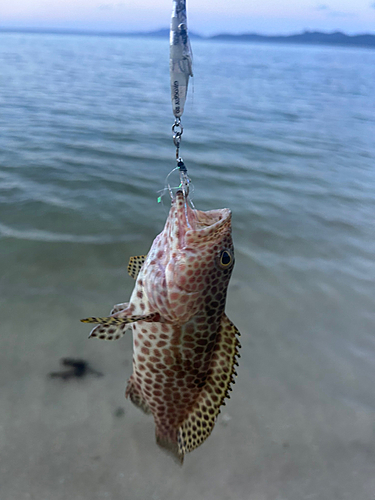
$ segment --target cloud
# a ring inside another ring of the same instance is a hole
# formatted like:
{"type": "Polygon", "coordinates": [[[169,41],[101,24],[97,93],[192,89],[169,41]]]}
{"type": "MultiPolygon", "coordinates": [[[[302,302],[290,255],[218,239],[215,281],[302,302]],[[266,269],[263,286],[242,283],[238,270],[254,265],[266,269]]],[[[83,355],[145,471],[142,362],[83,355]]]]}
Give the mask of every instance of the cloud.
{"type": "MultiPolygon", "coordinates": [[[[352,18],[357,16],[357,14],[352,12],[348,12],[332,10],[328,5],[324,4],[317,4],[315,8],[316,11],[320,11],[328,17],[335,18],[352,18]]],[[[375,1],[372,5],[374,9],[375,7],[375,1]]]]}
{"type": "Polygon", "coordinates": [[[330,11],[326,14],[329,15],[331,17],[332,17],[339,18],[337,17],[346,18],[352,18],[357,16],[357,13],[352,12],[334,11],[330,11]]]}
{"type": "Polygon", "coordinates": [[[375,9],[375,2],[371,4],[370,3],[370,7],[375,9]]]}
{"type": "Polygon", "coordinates": [[[112,3],[100,4],[98,7],[98,9],[103,10],[112,10],[118,8],[122,8],[125,6],[125,2],[119,2],[117,3],[112,3]]]}

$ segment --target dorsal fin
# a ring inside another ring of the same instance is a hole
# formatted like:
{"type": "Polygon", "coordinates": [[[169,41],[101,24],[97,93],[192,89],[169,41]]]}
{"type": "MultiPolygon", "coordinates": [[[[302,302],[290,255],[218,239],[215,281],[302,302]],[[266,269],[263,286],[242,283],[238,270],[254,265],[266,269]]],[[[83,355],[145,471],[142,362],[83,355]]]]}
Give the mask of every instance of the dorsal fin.
{"type": "Polygon", "coordinates": [[[220,412],[220,406],[225,404],[224,399],[229,396],[230,387],[236,375],[235,368],[237,361],[236,359],[239,355],[238,350],[240,346],[238,339],[240,335],[237,329],[224,313],[223,315],[217,343],[211,361],[211,374],[208,378],[205,387],[202,388],[202,392],[199,399],[189,415],[178,430],[178,456],[183,457],[186,452],[190,452],[201,444],[210,434],[215,424],[217,416],[220,412]]]}
{"type": "Polygon", "coordinates": [[[130,257],[128,267],[127,269],[129,274],[132,278],[136,279],[141,268],[147,256],[148,255],[139,255],[141,256],[136,256],[130,257]]]}

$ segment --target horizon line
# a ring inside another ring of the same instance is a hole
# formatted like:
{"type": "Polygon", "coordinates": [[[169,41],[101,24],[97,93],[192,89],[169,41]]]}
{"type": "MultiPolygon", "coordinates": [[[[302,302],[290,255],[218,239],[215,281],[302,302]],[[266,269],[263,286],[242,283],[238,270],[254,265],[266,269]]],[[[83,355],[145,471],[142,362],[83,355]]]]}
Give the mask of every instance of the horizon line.
{"type": "MultiPolygon", "coordinates": [[[[147,35],[162,35],[170,31],[169,28],[158,28],[152,30],[136,31],[109,30],[93,29],[61,28],[47,27],[49,28],[37,27],[4,27],[0,26],[0,32],[29,33],[67,34],[88,35],[126,36],[147,35]]],[[[359,32],[355,34],[348,34],[343,31],[337,30],[322,31],[317,29],[303,29],[297,32],[293,32],[274,34],[267,34],[251,31],[238,33],[224,32],[220,32],[210,35],[203,35],[194,31],[189,30],[189,34],[194,37],[198,37],[204,39],[211,39],[220,36],[230,36],[234,37],[249,36],[257,36],[270,38],[285,37],[290,37],[307,34],[313,34],[330,35],[339,34],[351,38],[361,36],[375,36],[375,32],[359,32]]]]}

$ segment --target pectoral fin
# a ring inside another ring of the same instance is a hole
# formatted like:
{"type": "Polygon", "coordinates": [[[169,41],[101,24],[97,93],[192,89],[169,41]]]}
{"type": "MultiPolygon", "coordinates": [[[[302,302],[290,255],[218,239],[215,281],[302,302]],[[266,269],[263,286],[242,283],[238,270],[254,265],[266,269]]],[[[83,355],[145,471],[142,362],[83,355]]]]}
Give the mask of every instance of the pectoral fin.
{"type": "Polygon", "coordinates": [[[90,332],[89,338],[96,337],[105,340],[114,340],[118,339],[124,335],[125,331],[129,328],[131,323],[138,321],[145,321],[149,322],[156,321],[160,321],[160,315],[157,313],[146,315],[134,315],[130,312],[131,310],[128,303],[116,304],[112,310],[112,315],[108,317],[91,317],[80,320],[84,323],[95,323],[99,325],[90,332]]]}
{"type": "Polygon", "coordinates": [[[108,326],[113,325],[124,325],[135,322],[140,321],[149,321],[147,322],[155,321],[159,318],[160,320],[160,316],[157,312],[149,315],[133,315],[135,316],[127,315],[123,315],[124,310],[120,312],[108,317],[90,317],[80,320],[81,322],[86,323],[94,323],[106,325],[108,326]]]}
{"type": "Polygon", "coordinates": [[[179,456],[183,456],[186,452],[190,452],[204,442],[206,438],[210,435],[215,424],[218,413],[219,414],[221,405],[225,404],[224,399],[229,396],[230,387],[234,380],[235,373],[236,358],[240,344],[238,340],[239,332],[224,313],[223,315],[215,349],[212,356],[209,376],[197,402],[191,412],[178,431],[178,452],[179,456]]]}
{"type": "Polygon", "coordinates": [[[93,329],[90,333],[89,338],[98,338],[104,340],[117,340],[122,337],[130,326],[130,324],[123,323],[125,324],[114,325],[100,324],[93,329]]]}
{"type": "MultiPolygon", "coordinates": [[[[100,324],[96,327],[90,332],[89,338],[97,338],[105,340],[116,340],[122,337],[125,333],[128,328],[130,328],[130,323],[122,323],[117,325],[109,324],[100,324]]],[[[121,303],[114,305],[110,313],[111,316],[122,311],[127,309],[129,307],[129,303],[121,303]]],[[[89,319],[94,319],[92,318],[86,318],[89,319]]],[[[84,322],[86,320],[81,320],[84,322]]]]}
{"type": "Polygon", "coordinates": [[[142,256],[138,256],[130,257],[128,266],[127,271],[128,269],[128,273],[132,278],[136,279],[138,275],[147,256],[148,255],[140,255],[142,256]]]}
{"type": "Polygon", "coordinates": [[[119,312],[125,309],[129,306],[129,303],[118,303],[120,304],[115,304],[112,309],[110,313],[110,315],[114,315],[114,314],[119,312]]]}

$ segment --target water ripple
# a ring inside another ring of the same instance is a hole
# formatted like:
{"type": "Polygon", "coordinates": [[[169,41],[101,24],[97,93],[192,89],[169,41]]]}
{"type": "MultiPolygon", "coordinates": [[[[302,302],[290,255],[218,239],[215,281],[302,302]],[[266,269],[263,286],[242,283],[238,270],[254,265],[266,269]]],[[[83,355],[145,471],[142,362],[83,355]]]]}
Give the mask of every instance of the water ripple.
{"type": "Polygon", "coordinates": [[[103,245],[124,242],[128,242],[136,239],[135,236],[124,235],[123,237],[102,234],[100,235],[79,235],[59,233],[35,229],[26,229],[24,230],[16,229],[0,223],[0,237],[7,238],[11,238],[23,240],[49,242],[72,243],[78,243],[98,245],[103,245]]]}

